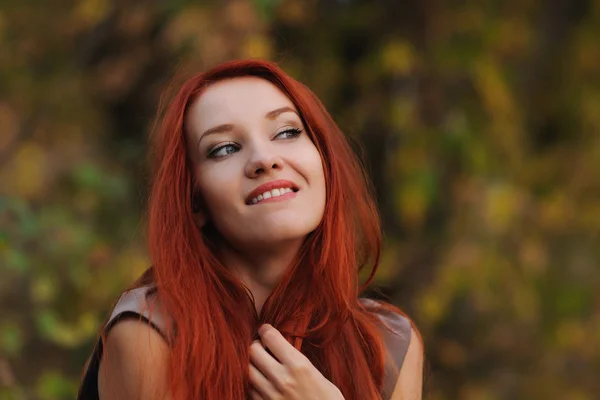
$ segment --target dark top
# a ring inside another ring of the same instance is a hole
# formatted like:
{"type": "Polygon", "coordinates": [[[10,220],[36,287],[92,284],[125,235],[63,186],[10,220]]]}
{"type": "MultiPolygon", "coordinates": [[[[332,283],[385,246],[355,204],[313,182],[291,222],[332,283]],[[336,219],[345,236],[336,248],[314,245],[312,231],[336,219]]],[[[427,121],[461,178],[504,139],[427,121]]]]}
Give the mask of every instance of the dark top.
{"type": "MultiPolygon", "coordinates": [[[[391,311],[382,311],[377,313],[380,319],[390,330],[384,328],[380,329],[387,350],[386,355],[383,386],[381,394],[384,400],[388,400],[393,392],[399,373],[406,355],[411,336],[411,326],[409,321],[403,316],[391,311]]],[[[169,322],[154,295],[156,289],[152,286],[144,286],[125,293],[121,296],[110,317],[104,329],[106,334],[119,320],[132,317],[139,319],[148,324],[166,339],[165,331],[167,331],[169,322]]],[[[78,395],[78,400],[99,400],[98,387],[98,374],[100,361],[103,353],[102,341],[98,340],[85,371],[78,395]]],[[[377,304],[374,300],[361,298],[361,302],[366,308],[377,304]]]]}

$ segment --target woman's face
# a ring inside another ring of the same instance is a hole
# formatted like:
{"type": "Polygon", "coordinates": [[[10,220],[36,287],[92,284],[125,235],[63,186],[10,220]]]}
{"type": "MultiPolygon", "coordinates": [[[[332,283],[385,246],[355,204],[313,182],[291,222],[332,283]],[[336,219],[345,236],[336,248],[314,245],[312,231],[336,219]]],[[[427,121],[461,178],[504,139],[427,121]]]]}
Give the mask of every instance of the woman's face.
{"type": "Polygon", "coordinates": [[[296,241],[305,237],[318,226],[323,216],[325,205],[325,183],[323,167],[320,155],[307,133],[295,106],[289,98],[272,83],[256,77],[240,77],[221,81],[212,84],[197,98],[188,111],[185,122],[188,147],[204,208],[202,213],[234,247],[246,249],[258,249],[275,244],[296,241]]]}

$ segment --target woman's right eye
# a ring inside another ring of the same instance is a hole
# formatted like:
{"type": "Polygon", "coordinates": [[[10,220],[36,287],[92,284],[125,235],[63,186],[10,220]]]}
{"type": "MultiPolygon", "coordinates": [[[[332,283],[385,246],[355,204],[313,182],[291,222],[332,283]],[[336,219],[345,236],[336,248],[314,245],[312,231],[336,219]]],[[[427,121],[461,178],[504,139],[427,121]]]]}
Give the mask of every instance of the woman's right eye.
{"type": "Polygon", "coordinates": [[[221,158],[233,153],[238,150],[238,146],[234,143],[226,143],[211,150],[208,155],[209,158],[221,158]]]}

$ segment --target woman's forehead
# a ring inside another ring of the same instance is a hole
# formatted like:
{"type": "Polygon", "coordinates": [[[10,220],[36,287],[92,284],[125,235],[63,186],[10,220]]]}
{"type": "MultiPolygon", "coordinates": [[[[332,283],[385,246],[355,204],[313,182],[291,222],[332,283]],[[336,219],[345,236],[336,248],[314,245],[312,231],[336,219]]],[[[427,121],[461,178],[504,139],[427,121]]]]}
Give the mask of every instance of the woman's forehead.
{"type": "Polygon", "coordinates": [[[286,106],[296,109],[292,101],[277,87],[269,81],[255,77],[240,77],[220,81],[210,85],[204,90],[194,102],[190,110],[195,114],[202,114],[203,118],[219,118],[233,114],[255,114],[264,115],[272,110],[286,106]]]}

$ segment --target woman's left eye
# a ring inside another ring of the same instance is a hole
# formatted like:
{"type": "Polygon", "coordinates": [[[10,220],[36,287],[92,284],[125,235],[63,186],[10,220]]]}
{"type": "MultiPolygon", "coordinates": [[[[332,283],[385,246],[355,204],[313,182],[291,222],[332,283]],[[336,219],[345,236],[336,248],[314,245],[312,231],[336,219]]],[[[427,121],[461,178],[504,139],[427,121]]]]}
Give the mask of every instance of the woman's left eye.
{"type": "Polygon", "coordinates": [[[281,132],[276,135],[276,138],[281,137],[285,139],[289,139],[294,138],[300,135],[302,131],[298,128],[289,128],[281,132]]]}

